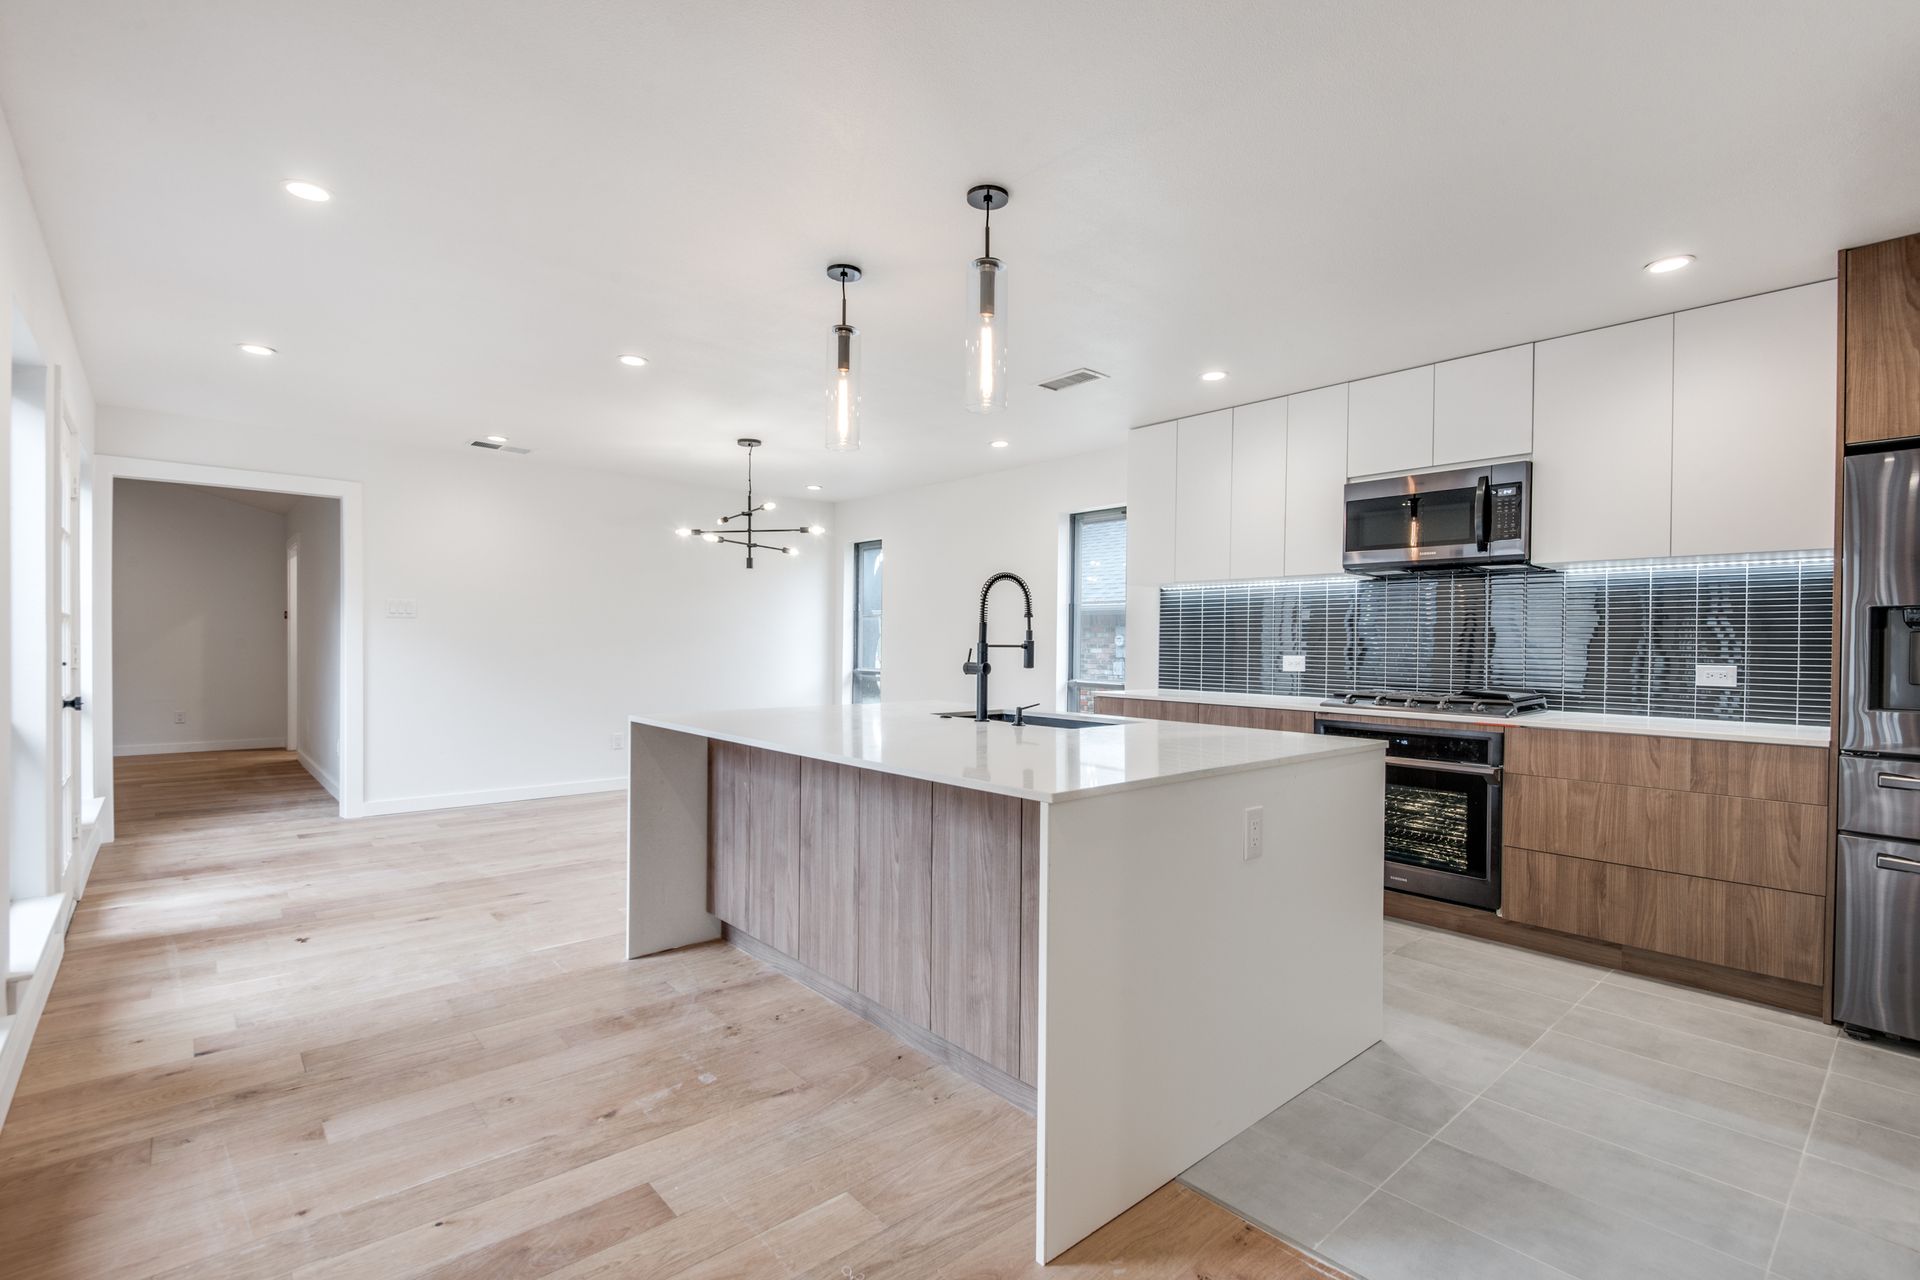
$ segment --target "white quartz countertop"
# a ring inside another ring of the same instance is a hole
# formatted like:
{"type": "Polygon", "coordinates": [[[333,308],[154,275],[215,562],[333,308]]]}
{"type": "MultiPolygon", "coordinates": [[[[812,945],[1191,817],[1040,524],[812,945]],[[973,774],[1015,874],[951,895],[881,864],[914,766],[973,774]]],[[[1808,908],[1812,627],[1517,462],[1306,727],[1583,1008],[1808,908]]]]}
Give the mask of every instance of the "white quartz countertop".
{"type": "Polygon", "coordinates": [[[1830,742],[1830,730],[1825,726],[1799,726],[1757,722],[1546,711],[1511,717],[1480,717],[1368,707],[1332,707],[1320,696],[1263,695],[1183,690],[1144,690],[1128,689],[1108,696],[1217,705],[1247,706],[1311,711],[1325,715],[1383,716],[1450,723],[1484,723],[1501,726],[1577,730],[1826,748],[1830,742]]]}
{"type": "Polygon", "coordinates": [[[1096,728],[1066,729],[940,718],[933,713],[961,709],[952,703],[900,702],[631,716],[632,723],[908,777],[1040,801],[1053,802],[1216,775],[1342,757],[1384,753],[1384,744],[1377,741],[1105,716],[1096,728]]]}

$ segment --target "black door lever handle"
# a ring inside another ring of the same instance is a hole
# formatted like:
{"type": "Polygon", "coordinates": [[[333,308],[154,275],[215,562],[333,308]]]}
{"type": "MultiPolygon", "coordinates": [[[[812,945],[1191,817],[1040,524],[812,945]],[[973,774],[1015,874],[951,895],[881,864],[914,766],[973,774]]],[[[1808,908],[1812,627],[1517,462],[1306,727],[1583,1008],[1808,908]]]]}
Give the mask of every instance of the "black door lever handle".
{"type": "Polygon", "coordinates": [[[83,709],[83,700],[82,696],[77,695],[70,698],[62,699],[61,706],[65,709],[79,710],[83,709]]]}

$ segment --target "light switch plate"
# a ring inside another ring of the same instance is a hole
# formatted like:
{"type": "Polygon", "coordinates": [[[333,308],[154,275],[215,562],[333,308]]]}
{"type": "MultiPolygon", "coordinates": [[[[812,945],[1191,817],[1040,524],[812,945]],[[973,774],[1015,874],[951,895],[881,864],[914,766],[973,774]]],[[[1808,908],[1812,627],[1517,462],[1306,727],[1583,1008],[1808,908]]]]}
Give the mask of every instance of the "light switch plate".
{"type": "Polygon", "coordinates": [[[1307,660],[1305,654],[1285,654],[1282,658],[1282,670],[1286,673],[1304,673],[1307,669],[1307,660]]]}
{"type": "Polygon", "coordinates": [[[1733,689],[1738,687],[1738,666],[1734,664],[1695,664],[1695,683],[1697,687],[1708,688],[1733,689]]]}
{"type": "Polygon", "coordinates": [[[415,601],[410,598],[388,598],[386,602],[386,617],[393,618],[412,619],[416,617],[417,613],[415,601]]]}

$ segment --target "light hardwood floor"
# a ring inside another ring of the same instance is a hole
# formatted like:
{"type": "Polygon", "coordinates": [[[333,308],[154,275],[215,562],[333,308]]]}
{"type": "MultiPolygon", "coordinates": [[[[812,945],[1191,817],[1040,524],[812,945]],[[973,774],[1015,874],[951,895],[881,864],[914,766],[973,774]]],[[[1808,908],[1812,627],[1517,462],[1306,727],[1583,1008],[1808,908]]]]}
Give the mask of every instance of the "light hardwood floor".
{"type": "Polygon", "coordinates": [[[1177,1184],[1168,1186],[1045,1271],[1032,1265],[1033,1133],[1026,1115],[721,943],[636,962],[621,960],[623,811],[619,796],[593,796],[343,823],[289,754],[252,752],[123,760],[117,772],[120,840],[103,850],[0,1143],[0,1271],[9,1277],[436,1277],[778,1277],[1081,1276],[1293,1280],[1333,1274],[1177,1184]]]}

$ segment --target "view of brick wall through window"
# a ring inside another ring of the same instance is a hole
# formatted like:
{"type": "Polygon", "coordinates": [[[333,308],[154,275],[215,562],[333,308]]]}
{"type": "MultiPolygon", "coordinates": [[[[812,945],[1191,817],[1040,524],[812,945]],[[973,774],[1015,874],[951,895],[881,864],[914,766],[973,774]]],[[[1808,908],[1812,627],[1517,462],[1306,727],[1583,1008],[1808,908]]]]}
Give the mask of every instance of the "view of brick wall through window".
{"type": "Polygon", "coordinates": [[[1159,686],[1168,689],[1322,696],[1351,689],[1387,688],[1435,693],[1473,687],[1538,690],[1558,710],[1815,725],[1830,719],[1833,563],[1829,556],[1727,562],[1573,566],[1555,573],[1425,573],[1389,579],[1335,578],[1168,586],[1160,595],[1159,686]],[[1737,688],[1696,688],[1696,664],[1731,664],[1737,668],[1737,688]],[[1286,655],[1304,655],[1305,672],[1283,671],[1286,655]]]}

